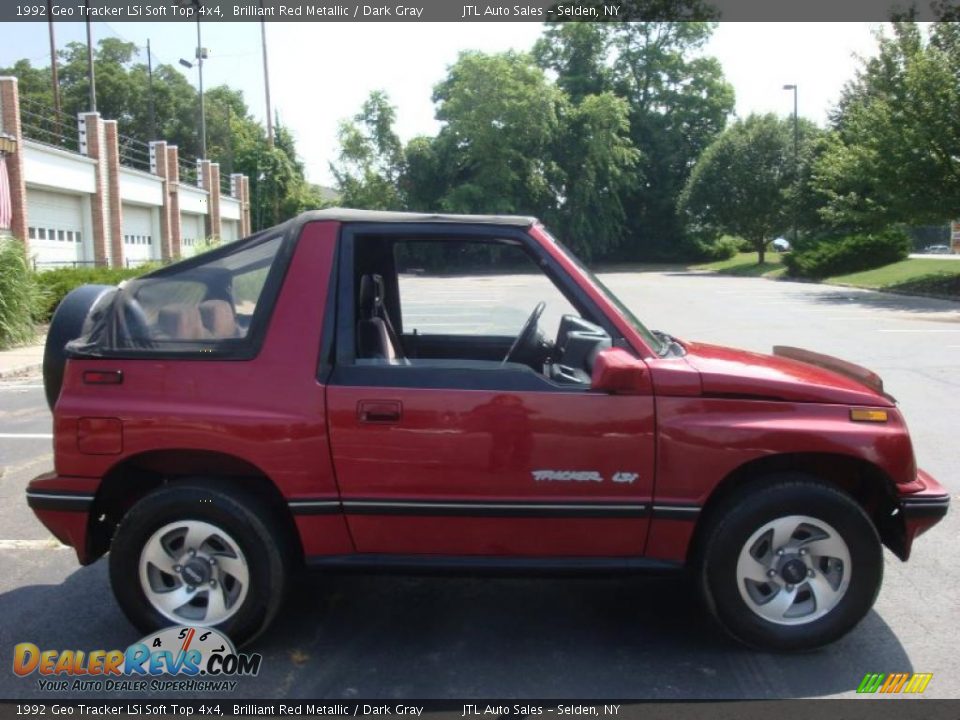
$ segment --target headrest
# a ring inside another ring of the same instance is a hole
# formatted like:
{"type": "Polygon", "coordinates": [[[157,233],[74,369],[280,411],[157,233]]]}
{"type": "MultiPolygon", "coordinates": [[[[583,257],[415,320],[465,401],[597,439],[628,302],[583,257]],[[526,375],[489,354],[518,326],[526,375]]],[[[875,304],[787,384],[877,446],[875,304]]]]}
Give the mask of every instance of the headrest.
{"type": "Polygon", "coordinates": [[[197,340],[210,336],[205,331],[202,323],[199,310],[197,305],[173,304],[161,307],[158,316],[158,324],[160,331],[172,340],[197,340]]]}
{"type": "Polygon", "coordinates": [[[199,309],[203,324],[214,338],[230,338],[237,335],[237,327],[233,308],[224,300],[215,299],[205,301],[200,304],[199,309]]]}

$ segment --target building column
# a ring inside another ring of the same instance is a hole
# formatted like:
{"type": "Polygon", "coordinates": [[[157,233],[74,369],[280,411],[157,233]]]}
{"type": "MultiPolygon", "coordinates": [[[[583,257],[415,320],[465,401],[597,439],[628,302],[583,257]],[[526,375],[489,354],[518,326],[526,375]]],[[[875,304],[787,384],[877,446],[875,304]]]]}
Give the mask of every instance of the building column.
{"type": "Polygon", "coordinates": [[[20,115],[18,87],[18,79],[14,77],[0,77],[0,132],[12,138],[14,150],[5,154],[11,200],[12,215],[10,229],[11,234],[23,242],[29,252],[28,237],[28,214],[25,182],[23,138],[20,115]]]}
{"type": "Polygon", "coordinates": [[[207,237],[220,239],[222,234],[220,207],[220,177],[219,164],[203,159],[198,161],[198,171],[200,175],[200,187],[207,191],[207,199],[208,203],[205,227],[207,237]]]}
{"type": "Polygon", "coordinates": [[[171,257],[170,241],[171,231],[170,225],[171,221],[167,156],[167,145],[165,141],[151,141],[149,146],[150,154],[151,172],[162,179],[162,203],[159,209],[159,219],[160,231],[158,239],[160,251],[161,261],[165,263],[170,261],[171,257]]]}
{"type": "Polygon", "coordinates": [[[182,228],[179,198],[179,175],[178,152],[177,146],[167,146],[167,195],[169,206],[169,228],[170,258],[176,260],[182,256],[182,228]]]}
{"type": "Polygon", "coordinates": [[[242,238],[249,236],[249,231],[246,225],[244,213],[243,180],[243,174],[239,173],[232,173],[230,177],[231,196],[238,200],[240,206],[239,237],[242,238]]]}
{"type": "Polygon", "coordinates": [[[116,120],[103,120],[108,191],[107,196],[107,208],[110,220],[109,227],[109,234],[112,266],[117,267],[123,267],[125,263],[122,224],[122,204],[120,192],[120,166],[118,136],[118,126],[116,120]]]}
{"type": "Polygon", "coordinates": [[[95,265],[106,266],[110,264],[110,211],[108,198],[109,192],[109,173],[107,164],[103,122],[98,112],[88,112],[79,114],[80,149],[82,154],[96,160],[95,173],[95,192],[90,196],[92,228],[92,245],[95,265]]]}

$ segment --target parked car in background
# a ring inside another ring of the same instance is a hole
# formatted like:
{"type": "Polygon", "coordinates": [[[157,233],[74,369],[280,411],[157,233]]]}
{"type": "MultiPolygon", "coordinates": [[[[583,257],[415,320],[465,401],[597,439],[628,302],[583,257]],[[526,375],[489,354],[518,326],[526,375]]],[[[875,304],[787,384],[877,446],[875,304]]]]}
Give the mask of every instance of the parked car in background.
{"type": "Polygon", "coordinates": [[[949,246],[945,245],[931,245],[924,248],[922,252],[925,254],[951,254],[951,250],[949,246]]]}
{"type": "Polygon", "coordinates": [[[771,245],[773,249],[779,252],[787,252],[791,250],[791,246],[789,241],[786,238],[780,237],[772,241],[771,245]]]}
{"type": "Polygon", "coordinates": [[[54,415],[55,470],[31,481],[26,498],[39,519],[87,565],[108,551],[111,585],[123,612],[144,632],[173,624],[215,626],[241,643],[262,632],[276,615],[292,574],[301,567],[467,571],[690,571],[709,611],[729,634],[754,648],[803,650],[829,643],[851,630],[870,610],[882,583],[884,544],[905,561],[915,539],[945,516],[950,496],[916,461],[903,416],[875,373],[837,358],[786,346],[761,354],[684,340],[650,330],[534,218],[431,215],[330,209],[305,214],[282,225],[114,287],[85,285],[67,296],[52,319],[45,359],[45,386],[54,415]],[[425,301],[425,283],[444,301],[425,301]]]}

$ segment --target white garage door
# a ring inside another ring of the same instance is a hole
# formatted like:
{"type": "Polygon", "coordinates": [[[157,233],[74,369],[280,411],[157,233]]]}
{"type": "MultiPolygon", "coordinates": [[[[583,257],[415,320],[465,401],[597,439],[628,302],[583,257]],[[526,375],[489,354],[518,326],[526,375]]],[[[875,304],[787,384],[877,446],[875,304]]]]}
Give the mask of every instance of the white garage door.
{"type": "Polygon", "coordinates": [[[228,243],[239,239],[239,232],[238,223],[234,220],[221,220],[222,232],[222,243],[228,243]]]}
{"type": "Polygon", "coordinates": [[[122,232],[125,262],[126,266],[134,266],[148,261],[160,255],[154,251],[159,238],[153,238],[153,208],[124,203],[122,207],[122,232]]]}
{"type": "Polygon", "coordinates": [[[182,254],[185,258],[193,255],[199,245],[203,244],[205,240],[205,217],[201,215],[189,213],[182,213],[181,220],[182,254]]]}
{"type": "Polygon", "coordinates": [[[28,233],[30,253],[35,255],[38,267],[51,267],[61,265],[70,265],[85,259],[84,246],[89,239],[83,237],[83,220],[82,203],[86,200],[84,196],[38,190],[27,187],[28,233]]]}

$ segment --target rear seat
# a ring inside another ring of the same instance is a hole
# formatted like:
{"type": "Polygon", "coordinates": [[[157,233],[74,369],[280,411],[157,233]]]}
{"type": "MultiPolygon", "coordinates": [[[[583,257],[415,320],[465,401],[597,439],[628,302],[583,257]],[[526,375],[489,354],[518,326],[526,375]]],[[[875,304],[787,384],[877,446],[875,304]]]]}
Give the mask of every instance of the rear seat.
{"type": "Polygon", "coordinates": [[[211,337],[218,339],[233,338],[239,336],[235,313],[232,306],[227,301],[215,299],[202,302],[199,306],[199,311],[204,328],[209,332],[211,337]]]}
{"type": "Polygon", "coordinates": [[[198,306],[185,304],[171,304],[160,308],[158,316],[158,328],[163,338],[174,340],[199,340],[208,339],[213,336],[204,326],[198,306]]]}

